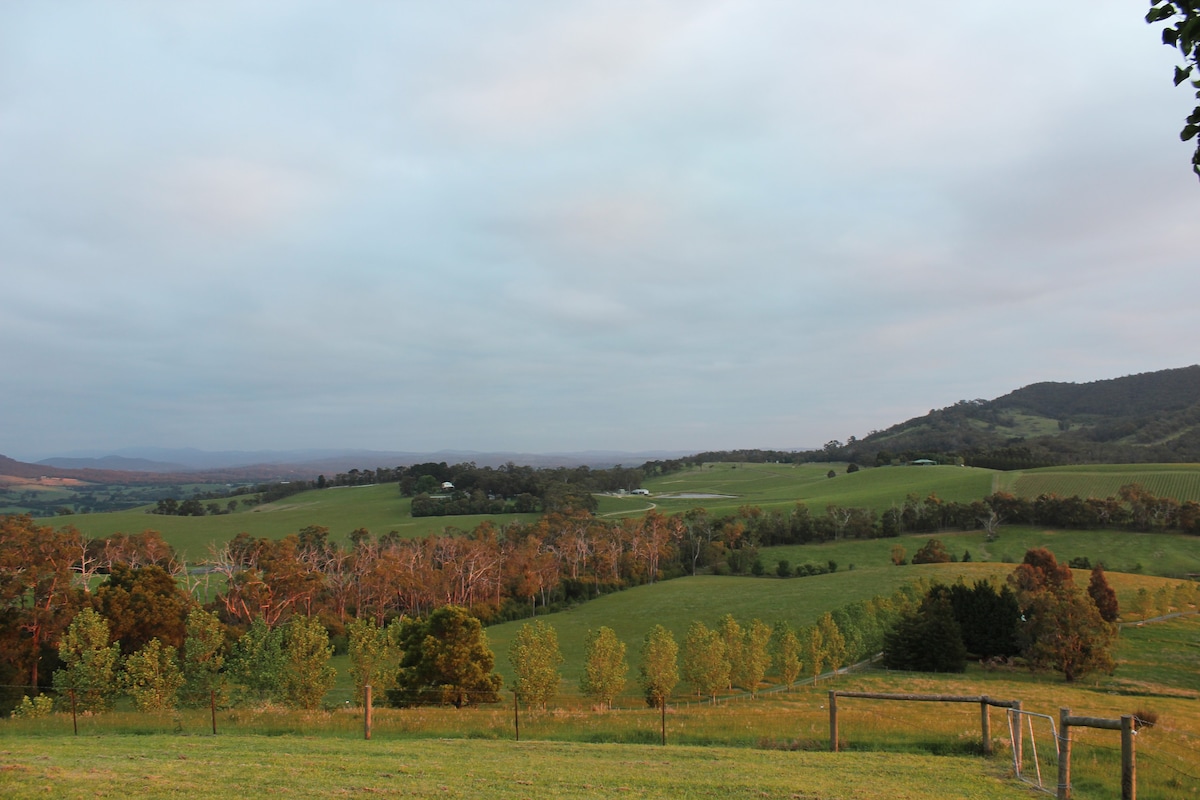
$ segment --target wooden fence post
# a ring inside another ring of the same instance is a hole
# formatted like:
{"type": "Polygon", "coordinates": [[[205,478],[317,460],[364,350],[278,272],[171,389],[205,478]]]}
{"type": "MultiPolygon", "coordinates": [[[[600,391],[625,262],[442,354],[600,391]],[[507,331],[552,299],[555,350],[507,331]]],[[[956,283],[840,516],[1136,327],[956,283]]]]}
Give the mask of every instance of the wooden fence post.
{"type": "Polygon", "coordinates": [[[215,690],[210,690],[210,717],[213,736],[217,735],[216,718],[216,707],[215,690]]]}
{"type": "Polygon", "coordinates": [[[1022,702],[1018,700],[1014,702],[1012,708],[1017,712],[1015,716],[1016,721],[1015,730],[1015,734],[1013,738],[1014,758],[1015,769],[1018,775],[1021,774],[1023,767],[1023,727],[1022,723],[1023,719],[1021,714],[1022,708],[1022,702]]]}
{"type": "Polygon", "coordinates": [[[70,688],[71,707],[74,735],[78,736],[77,716],[76,693],[75,688],[70,688]]]}
{"type": "Polygon", "coordinates": [[[1134,733],[1134,717],[1130,715],[1121,716],[1122,765],[1121,786],[1121,794],[1122,800],[1136,800],[1136,763],[1134,733]]]}
{"type": "Polygon", "coordinates": [[[1070,800],[1070,763],[1071,751],[1069,718],[1070,714],[1069,708],[1060,708],[1060,714],[1059,737],[1057,745],[1058,761],[1058,775],[1057,800],[1070,800]]]}
{"type": "Polygon", "coordinates": [[[662,745],[666,745],[667,743],[665,717],[666,703],[666,699],[665,695],[662,699],[661,712],[661,737],[662,745]]]}
{"type": "Polygon", "coordinates": [[[828,694],[829,710],[830,740],[830,748],[831,752],[839,752],[838,733],[837,704],[837,692],[831,689],[828,694]]]}
{"type": "Polygon", "coordinates": [[[514,719],[515,741],[520,742],[519,723],[519,699],[517,693],[514,691],[513,695],[514,699],[514,719]]]}
{"type": "Polygon", "coordinates": [[[984,695],[980,697],[981,717],[981,729],[984,754],[988,756],[992,755],[992,746],[990,729],[989,702],[988,696],[984,695]]]}
{"type": "Polygon", "coordinates": [[[372,732],[373,702],[372,686],[368,684],[364,686],[364,736],[365,740],[370,740],[372,732]]]}

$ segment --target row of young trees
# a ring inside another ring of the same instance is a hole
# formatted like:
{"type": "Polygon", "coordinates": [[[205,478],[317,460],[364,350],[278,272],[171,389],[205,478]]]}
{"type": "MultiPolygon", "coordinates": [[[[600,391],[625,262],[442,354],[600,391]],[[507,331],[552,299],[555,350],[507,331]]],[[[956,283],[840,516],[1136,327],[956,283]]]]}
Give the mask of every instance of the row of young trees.
{"type": "MultiPolygon", "coordinates": [[[[1099,566],[1094,569],[1086,591],[1075,585],[1071,571],[1045,550],[1030,550],[1005,584],[932,585],[919,581],[887,597],[848,605],[795,632],[784,623],[772,627],[756,619],[744,625],[728,614],[711,628],[701,621],[692,622],[681,647],[667,628],[658,624],[646,634],[640,650],[639,685],[647,704],[660,707],[674,695],[681,680],[693,696],[714,698],[737,687],[756,695],[769,673],[786,686],[806,674],[814,677],[883,651],[886,667],[927,671],[962,671],[968,654],[987,660],[1022,655],[1030,666],[1057,669],[1070,681],[1093,671],[1111,671],[1118,603],[1099,566]]],[[[129,695],[137,709],[148,712],[187,706],[272,703],[300,709],[319,708],[335,677],[329,662],[333,650],[326,627],[316,617],[297,615],[273,628],[260,616],[230,645],[229,631],[216,614],[194,606],[187,614],[182,649],[154,637],[132,651],[114,636],[105,616],[86,606],[76,615],[57,643],[60,666],[52,676],[59,704],[93,712],[106,710],[117,695],[129,695]]],[[[393,705],[449,704],[456,707],[498,702],[502,683],[480,621],[460,606],[443,606],[420,618],[398,617],[385,626],[366,616],[349,623],[348,640],[356,703],[362,704],[365,685],[374,686],[393,705]]],[[[508,653],[516,679],[512,690],[523,705],[545,707],[560,690],[562,658],[555,629],[539,620],[521,627],[508,653]]],[[[609,627],[589,632],[580,689],[598,708],[608,708],[627,686],[626,646],[609,627]]],[[[1165,610],[1200,603],[1200,589],[1183,582],[1156,600],[1165,610]]],[[[25,697],[15,714],[32,715],[51,710],[47,700],[25,697]]]]}
{"type": "MultiPolygon", "coordinates": [[[[333,650],[326,627],[315,617],[294,614],[286,623],[272,627],[260,616],[236,639],[215,613],[194,606],[186,614],[182,648],[153,637],[134,650],[115,637],[106,617],[86,606],[72,620],[57,643],[59,666],[52,675],[59,706],[91,712],[105,711],[119,695],[129,696],[138,710],[147,712],[186,707],[271,703],[299,709],[319,708],[335,677],[329,662],[333,650]]],[[[917,601],[920,587],[826,613],[815,625],[794,631],[784,623],[771,627],[756,619],[744,625],[728,614],[711,630],[702,621],[691,625],[681,651],[670,631],[658,624],[642,641],[639,683],[648,704],[660,705],[672,696],[681,677],[694,695],[713,697],[737,687],[756,694],[774,665],[780,682],[790,685],[805,673],[815,676],[878,651],[885,628],[917,601]]],[[[501,683],[481,622],[461,606],[440,606],[422,618],[399,617],[382,626],[369,616],[353,620],[348,627],[348,646],[356,703],[363,703],[364,686],[371,685],[393,705],[449,704],[457,707],[498,702],[501,683]]],[[[513,691],[522,704],[546,706],[560,689],[562,660],[555,629],[539,620],[522,626],[508,653],[516,678],[513,691]]],[[[627,686],[626,646],[609,627],[589,632],[580,691],[598,707],[608,708],[627,686]]],[[[51,710],[46,700],[25,697],[15,713],[28,716],[51,710]]]]}
{"type": "MultiPolygon", "coordinates": [[[[336,675],[328,662],[333,652],[324,626],[315,618],[294,616],[286,625],[272,630],[258,619],[231,647],[227,647],[227,630],[215,614],[193,607],[187,615],[183,650],[154,637],[127,655],[122,655],[122,641],[114,638],[107,619],[91,608],[83,608],[66,628],[57,645],[60,668],[53,672],[53,685],[60,707],[95,713],[107,710],[118,696],[129,696],[138,711],[153,712],[218,703],[276,701],[294,708],[319,708],[336,675]]],[[[52,706],[25,696],[15,713],[26,716],[47,712],[52,706]]]]}

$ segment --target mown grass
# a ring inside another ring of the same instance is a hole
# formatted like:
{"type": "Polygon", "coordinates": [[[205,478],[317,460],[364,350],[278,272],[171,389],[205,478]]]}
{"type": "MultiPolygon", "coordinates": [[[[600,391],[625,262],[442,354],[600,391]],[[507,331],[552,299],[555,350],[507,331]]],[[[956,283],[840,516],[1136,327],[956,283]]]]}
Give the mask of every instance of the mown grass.
{"type": "Polygon", "coordinates": [[[149,798],[195,797],[239,798],[278,794],[307,797],[339,797],[376,794],[459,798],[586,798],[628,796],[650,798],[753,798],[765,797],[834,798],[1027,798],[1026,792],[1004,778],[1000,765],[975,759],[870,754],[790,753],[709,747],[652,747],[612,744],[590,745],[555,742],[442,741],[401,742],[382,740],[367,742],[328,738],[179,737],[157,736],[95,739],[6,741],[0,759],[0,774],[7,798],[129,796],[149,798]]]}

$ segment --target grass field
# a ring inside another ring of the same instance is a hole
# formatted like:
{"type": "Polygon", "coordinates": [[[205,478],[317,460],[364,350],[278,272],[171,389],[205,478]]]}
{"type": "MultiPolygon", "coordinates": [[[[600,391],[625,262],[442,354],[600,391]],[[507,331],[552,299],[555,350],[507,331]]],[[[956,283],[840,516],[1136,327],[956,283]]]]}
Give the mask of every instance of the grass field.
{"type": "Polygon", "coordinates": [[[1026,791],[1004,777],[1004,767],[994,761],[909,755],[798,753],[707,747],[484,741],[476,740],[364,741],[322,737],[189,737],[155,735],[73,739],[5,739],[0,757],[0,787],[9,800],[39,797],[239,798],[275,795],[304,797],[391,796],[463,798],[594,798],[598,797],[685,798],[1007,798],[1029,797],[1026,791]]]}
{"type": "Polygon", "coordinates": [[[1117,496],[1122,485],[1139,483],[1154,495],[1174,497],[1180,500],[1200,500],[1200,464],[1160,464],[1156,465],[1094,465],[1071,467],[1055,467],[998,475],[998,487],[1017,496],[1030,497],[1051,493],[1066,497],[1071,496],[1104,498],[1117,496]]]}
{"type": "Polygon", "coordinates": [[[945,466],[868,468],[846,475],[846,464],[740,464],[717,463],[647,481],[643,485],[653,493],[652,500],[665,514],[701,506],[714,513],[728,513],[747,503],[767,509],[789,510],[798,502],[805,502],[814,513],[823,513],[827,505],[867,507],[882,511],[894,503],[902,504],[907,494],[916,493],[923,497],[934,491],[945,500],[969,501],[980,499],[992,491],[994,471],[988,470],[945,466]],[[726,498],[675,499],[672,494],[699,494],[730,495],[726,498]],[[836,470],[836,478],[827,478],[829,469],[836,470]]]}
{"type": "Polygon", "coordinates": [[[244,531],[256,537],[281,538],[310,525],[329,527],[332,540],[343,541],[355,529],[364,528],[379,536],[394,530],[407,538],[439,533],[449,525],[467,531],[487,518],[501,523],[512,520],[535,520],[538,514],[412,518],[410,512],[411,498],[400,497],[396,483],[353,487],[334,487],[300,493],[276,502],[217,516],[187,517],[148,514],[145,510],[62,516],[41,522],[56,527],[72,525],[90,537],[108,536],[115,532],[136,533],[149,529],[155,530],[190,560],[202,559],[207,555],[210,543],[223,543],[244,531]]]}
{"type": "MultiPolygon", "coordinates": [[[[744,504],[787,512],[798,502],[805,502],[814,514],[822,514],[829,504],[885,510],[913,494],[923,497],[935,492],[942,499],[969,503],[1000,489],[1032,498],[1044,492],[1090,496],[1114,496],[1121,485],[1138,481],[1154,492],[1200,501],[1200,465],[1102,465],[1009,472],[946,466],[873,468],[846,475],[844,464],[741,464],[717,463],[645,481],[653,496],[598,496],[598,516],[610,519],[641,515],[653,507],[668,515],[703,506],[713,515],[731,514],[744,504]],[[682,498],[677,495],[715,495],[708,497],[682,498]],[[831,467],[838,474],[832,479],[826,476],[831,467]]],[[[278,502],[219,516],[189,517],[150,515],[143,510],[64,516],[43,521],[56,527],[73,525],[91,538],[154,529],[191,561],[206,557],[211,543],[224,543],[242,531],[257,537],[279,538],[309,525],[326,526],[334,540],[342,541],[355,529],[364,528],[379,536],[394,530],[408,538],[440,532],[448,526],[467,531],[487,518],[499,523],[535,519],[537,515],[515,515],[412,518],[409,499],[399,496],[396,484],[369,486],[332,488],[301,493],[278,502]]]]}
{"type": "MultiPolygon", "coordinates": [[[[567,682],[574,686],[582,673],[586,632],[608,625],[627,646],[629,659],[632,664],[645,633],[658,623],[666,626],[681,644],[691,623],[699,619],[711,627],[727,612],[745,623],[756,617],[770,624],[786,621],[795,628],[815,622],[825,611],[891,591],[922,576],[950,580],[962,573],[977,579],[1008,571],[1000,565],[970,564],[965,565],[925,565],[908,568],[884,568],[789,579],[718,576],[687,577],[634,588],[604,596],[567,611],[547,615],[542,619],[555,626],[565,661],[562,672],[567,682]]],[[[497,658],[497,668],[511,686],[512,675],[507,658],[508,648],[525,620],[491,626],[486,631],[497,658]]],[[[632,676],[626,703],[640,703],[632,676]]]]}
{"type": "MultiPolygon", "coordinates": [[[[791,579],[707,576],[688,577],[647,585],[600,597],[575,608],[539,617],[555,627],[564,659],[561,671],[572,692],[582,673],[587,632],[608,625],[627,646],[627,656],[633,664],[645,633],[658,623],[664,625],[682,643],[693,620],[712,626],[727,613],[744,623],[756,617],[769,624],[786,621],[795,629],[816,622],[823,613],[854,602],[890,594],[901,586],[921,578],[950,584],[961,577],[968,582],[992,578],[1005,579],[1015,565],[998,563],[971,563],[896,567],[889,565],[811,577],[791,579]]],[[[520,627],[531,620],[522,620],[487,627],[488,639],[497,657],[497,669],[510,687],[513,677],[507,653],[520,627]]],[[[1123,606],[1128,606],[1134,594],[1143,586],[1151,590],[1177,582],[1155,577],[1109,573],[1108,579],[1123,606]]],[[[635,705],[640,702],[633,675],[623,703],[635,705]]],[[[1076,582],[1085,586],[1089,576],[1085,571],[1076,571],[1076,582]]]]}
{"type": "Polygon", "coordinates": [[[988,542],[983,531],[938,533],[869,540],[855,540],[764,548],[759,552],[767,572],[772,574],[780,560],[788,560],[792,567],[805,563],[821,564],[833,559],[842,569],[851,563],[861,569],[890,563],[891,549],[898,544],[905,548],[909,559],[930,538],[939,538],[950,553],[960,558],[968,551],[974,561],[1020,562],[1027,550],[1037,547],[1049,549],[1061,562],[1085,556],[1094,564],[1102,562],[1109,571],[1134,572],[1177,578],[1200,573],[1200,537],[1181,534],[1147,534],[1124,531],[1049,530],[1038,526],[1002,526],[997,540],[988,542]]]}

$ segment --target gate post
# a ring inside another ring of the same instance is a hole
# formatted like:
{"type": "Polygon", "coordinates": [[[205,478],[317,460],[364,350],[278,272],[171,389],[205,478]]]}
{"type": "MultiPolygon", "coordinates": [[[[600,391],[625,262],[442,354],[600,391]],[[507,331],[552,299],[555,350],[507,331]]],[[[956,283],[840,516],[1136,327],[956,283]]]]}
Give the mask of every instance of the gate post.
{"type": "Polygon", "coordinates": [[[989,704],[987,695],[980,696],[981,720],[981,727],[983,747],[984,754],[988,756],[992,755],[992,746],[990,730],[989,704]]]}
{"type": "Polygon", "coordinates": [[[1017,712],[1016,717],[1015,735],[1013,740],[1014,760],[1015,768],[1018,775],[1021,774],[1023,767],[1023,732],[1021,710],[1022,712],[1022,702],[1018,700],[1014,702],[1013,709],[1017,712]]]}
{"type": "Polygon", "coordinates": [[[1136,764],[1134,734],[1134,719],[1132,715],[1121,716],[1122,765],[1121,786],[1121,794],[1122,800],[1136,800],[1136,764]]]}
{"type": "Polygon", "coordinates": [[[1057,745],[1058,759],[1058,777],[1057,800],[1070,800],[1070,763],[1071,747],[1069,729],[1069,721],[1070,712],[1069,708],[1060,708],[1060,715],[1059,738],[1057,745]]]}
{"type": "Polygon", "coordinates": [[[838,743],[837,692],[834,690],[830,690],[828,694],[829,702],[830,745],[831,752],[839,752],[839,747],[838,743]]]}

